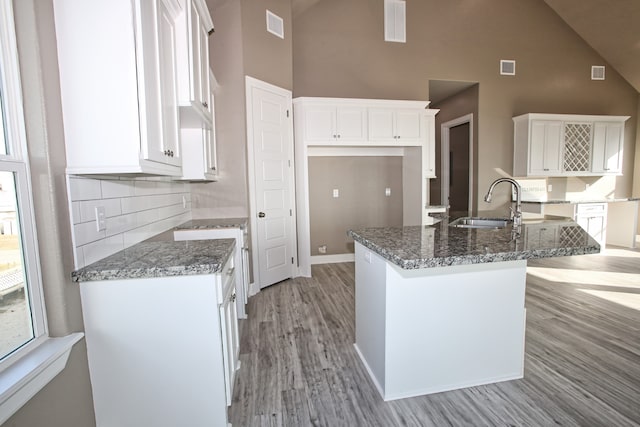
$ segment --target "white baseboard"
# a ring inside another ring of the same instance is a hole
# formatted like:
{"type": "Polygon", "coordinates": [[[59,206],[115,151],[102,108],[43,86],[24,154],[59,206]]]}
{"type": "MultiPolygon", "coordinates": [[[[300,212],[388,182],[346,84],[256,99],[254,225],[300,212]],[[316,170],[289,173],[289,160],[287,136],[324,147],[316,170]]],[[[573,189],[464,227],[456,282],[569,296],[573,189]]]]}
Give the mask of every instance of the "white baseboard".
{"type": "Polygon", "coordinates": [[[249,284],[249,293],[248,297],[249,297],[256,295],[259,291],[260,293],[260,289],[255,282],[253,282],[249,284]]]}
{"type": "Polygon", "coordinates": [[[344,253],[346,254],[322,255],[316,255],[310,257],[312,265],[319,264],[339,263],[346,262],[355,262],[355,253],[344,253]]]}

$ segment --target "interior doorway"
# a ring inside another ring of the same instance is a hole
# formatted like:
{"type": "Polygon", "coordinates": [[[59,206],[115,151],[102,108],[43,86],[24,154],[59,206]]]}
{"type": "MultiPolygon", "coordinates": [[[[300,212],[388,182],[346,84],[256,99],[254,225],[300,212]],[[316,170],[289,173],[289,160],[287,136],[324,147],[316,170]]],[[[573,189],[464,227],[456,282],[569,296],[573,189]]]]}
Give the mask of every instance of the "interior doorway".
{"type": "Polygon", "coordinates": [[[297,261],[294,173],[292,161],[294,153],[293,142],[293,125],[290,112],[292,108],[291,92],[287,90],[250,77],[246,77],[247,134],[250,216],[254,282],[260,289],[296,275],[297,261]]]}
{"type": "Polygon", "coordinates": [[[469,114],[441,124],[441,198],[442,204],[449,206],[449,215],[453,217],[468,216],[472,214],[473,199],[473,114],[469,114]]]}

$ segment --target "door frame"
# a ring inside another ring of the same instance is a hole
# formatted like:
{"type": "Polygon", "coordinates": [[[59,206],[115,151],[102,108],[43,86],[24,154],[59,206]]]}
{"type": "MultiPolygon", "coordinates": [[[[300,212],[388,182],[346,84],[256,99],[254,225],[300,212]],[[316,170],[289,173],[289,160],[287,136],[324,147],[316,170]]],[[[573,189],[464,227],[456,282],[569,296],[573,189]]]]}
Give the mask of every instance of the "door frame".
{"type": "Polygon", "coordinates": [[[259,252],[257,229],[257,217],[255,179],[254,137],[253,122],[253,104],[252,89],[256,88],[282,95],[286,98],[289,121],[288,131],[290,144],[291,165],[288,176],[290,184],[290,202],[292,213],[290,217],[291,225],[292,253],[296,261],[292,266],[292,277],[298,277],[297,232],[296,224],[297,222],[295,184],[295,172],[292,109],[292,92],[288,90],[246,75],[245,80],[245,92],[247,156],[248,184],[249,196],[249,215],[253,281],[249,294],[251,296],[259,292],[262,286],[260,275],[259,252]]]}
{"type": "Polygon", "coordinates": [[[449,206],[449,185],[450,181],[449,170],[449,165],[450,129],[454,127],[468,123],[469,127],[469,186],[468,215],[472,215],[473,205],[473,188],[474,182],[473,153],[473,125],[474,121],[472,113],[456,118],[441,124],[441,204],[449,206]]]}

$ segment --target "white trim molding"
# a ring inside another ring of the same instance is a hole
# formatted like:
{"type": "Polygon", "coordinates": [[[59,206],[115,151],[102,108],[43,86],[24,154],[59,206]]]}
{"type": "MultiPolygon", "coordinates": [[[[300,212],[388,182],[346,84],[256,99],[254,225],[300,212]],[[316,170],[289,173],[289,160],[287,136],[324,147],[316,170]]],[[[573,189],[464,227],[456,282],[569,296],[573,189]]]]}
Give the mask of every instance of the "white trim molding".
{"type": "Polygon", "coordinates": [[[321,255],[315,255],[310,257],[311,265],[324,264],[336,263],[351,262],[355,261],[355,253],[345,253],[343,254],[321,255]]]}

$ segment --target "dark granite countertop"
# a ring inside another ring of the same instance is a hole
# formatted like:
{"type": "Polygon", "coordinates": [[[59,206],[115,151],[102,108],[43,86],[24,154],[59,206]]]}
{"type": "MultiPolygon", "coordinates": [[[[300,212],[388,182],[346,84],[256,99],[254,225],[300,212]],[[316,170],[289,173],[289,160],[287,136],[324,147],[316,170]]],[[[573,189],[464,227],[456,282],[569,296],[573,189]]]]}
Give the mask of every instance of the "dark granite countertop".
{"type": "Polygon", "coordinates": [[[590,199],[571,200],[561,199],[551,199],[543,201],[526,200],[522,200],[522,203],[539,204],[574,204],[597,203],[606,203],[621,202],[636,201],[640,201],[640,197],[630,197],[626,198],[612,198],[590,199]]]}
{"type": "Polygon", "coordinates": [[[196,219],[188,221],[174,228],[174,230],[207,229],[236,228],[245,229],[247,226],[247,218],[218,218],[214,219],[196,219]]]}
{"type": "Polygon", "coordinates": [[[235,239],[227,239],[174,241],[170,236],[163,233],[164,239],[156,238],[141,242],[81,269],[72,272],[72,280],[76,282],[106,280],[160,277],[184,275],[211,274],[221,272],[224,265],[235,248],[235,239]]]}
{"type": "Polygon", "coordinates": [[[245,229],[247,225],[247,218],[220,218],[218,219],[201,219],[188,221],[176,227],[130,247],[76,271],[72,272],[72,280],[76,282],[89,281],[172,276],[183,275],[210,274],[220,272],[235,247],[235,239],[220,239],[175,241],[173,235],[174,230],[192,230],[231,228],[245,229]]]}
{"type": "Polygon", "coordinates": [[[366,228],[348,231],[347,235],[384,258],[404,269],[413,269],[541,258],[588,254],[599,252],[600,246],[585,230],[572,220],[565,218],[547,216],[543,219],[524,220],[519,235],[513,234],[511,226],[501,229],[474,229],[448,227],[448,220],[431,226],[387,227],[383,228],[366,228]]]}

